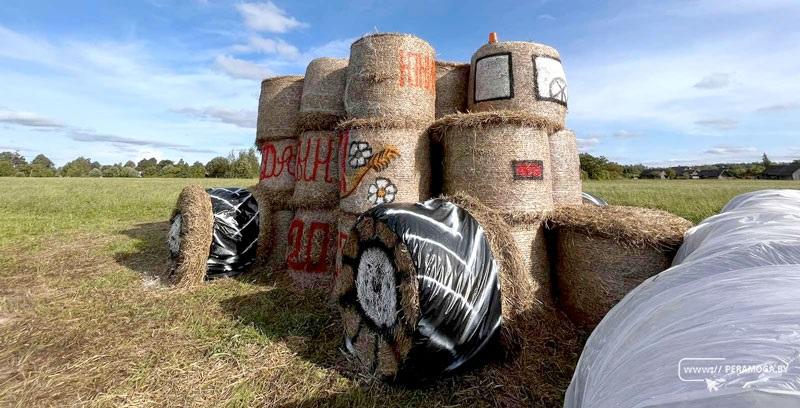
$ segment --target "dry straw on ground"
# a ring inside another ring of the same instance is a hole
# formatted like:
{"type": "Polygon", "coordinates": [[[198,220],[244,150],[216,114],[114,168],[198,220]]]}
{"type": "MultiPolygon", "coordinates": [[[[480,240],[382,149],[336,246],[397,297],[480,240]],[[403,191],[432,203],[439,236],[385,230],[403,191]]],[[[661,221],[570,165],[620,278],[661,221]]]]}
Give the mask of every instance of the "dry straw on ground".
{"type": "Polygon", "coordinates": [[[365,36],[354,42],[351,47],[344,101],[347,114],[354,118],[367,118],[384,117],[411,118],[431,122],[435,117],[435,50],[424,40],[409,34],[382,33],[365,36]]]}
{"type": "Polygon", "coordinates": [[[580,164],[577,146],[577,140],[575,134],[570,130],[562,130],[555,133],[551,134],[549,138],[552,161],[551,168],[553,176],[553,201],[556,206],[567,205],[580,205],[582,202],[582,186],[580,164]]]}
{"type": "Polygon", "coordinates": [[[437,119],[447,115],[467,111],[467,87],[469,80],[470,64],[440,61],[436,61],[436,103],[435,116],[437,119]]]}
{"type": "Polygon", "coordinates": [[[318,58],[311,61],[307,67],[304,81],[298,126],[299,130],[331,130],[346,115],[343,98],[345,89],[348,60],[343,59],[325,58],[318,58]]]}
{"type": "Polygon", "coordinates": [[[376,119],[370,120],[361,119],[348,121],[340,125],[341,138],[340,155],[343,171],[339,174],[342,179],[340,194],[340,209],[351,214],[361,213],[378,204],[396,202],[415,202],[429,198],[431,173],[429,139],[423,129],[398,128],[393,126],[400,123],[385,119],[376,119]]]}
{"type": "MultiPolygon", "coordinates": [[[[471,112],[502,110],[524,111],[534,115],[549,123],[554,127],[563,127],[567,111],[566,105],[542,98],[536,84],[537,75],[546,75],[544,68],[534,73],[534,57],[550,57],[549,61],[556,62],[560,59],[559,53],[551,47],[531,42],[498,42],[484,45],[472,56],[470,78],[468,89],[468,107],[471,112]],[[476,63],[479,59],[487,67],[484,71],[476,70],[476,63]],[[476,89],[479,98],[484,97],[489,99],[476,101],[476,89]],[[510,73],[508,69],[508,54],[510,54],[510,73]],[[480,77],[476,85],[476,76],[480,77]]],[[[563,79],[552,84],[555,96],[560,97],[562,91],[566,99],[566,83],[563,79]]],[[[550,82],[541,91],[546,98],[550,98],[550,82]]]]}
{"type": "Polygon", "coordinates": [[[329,290],[335,266],[336,248],[337,220],[335,210],[312,210],[298,209],[290,226],[288,236],[289,246],[286,258],[287,269],[298,290],[319,289],[329,290]]]}
{"type": "Polygon", "coordinates": [[[171,281],[180,287],[191,287],[202,283],[205,277],[212,239],[214,218],[212,210],[211,200],[204,188],[198,185],[190,185],[183,189],[180,194],[170,220],[171,225],[175,220],[180,215],[180,242],[177,257],[172,256],[169,276],[171,281]]]}
{"type": "Polygon", "coordinates": [[[294,192],[292,200],[295,208],[314,209],[330,209],[337,208],[339,203],[339,174],[340,170],[339,155],[339,138],[336,131],[305,131],[300,137],[297,151],[294,192]]]}
{"type": "Polygon", "coordinates": [[[257,144],[267,140],[275,140],[296,137],[298,129],[297,124],[303,87],[303,76],[281,76],[263,80],[261,84],[261,92],[259,100],[256,135],[257,135],[257,144]]]}
{"type": "Polygon", "coordinates": [[[558,208],[549,220],[554,259],[554,273],[557,278],[556,288],[559,305],[576,324],[593,328],[613,306],[642,281],[668,268],[683,239],[683,233],[692,226],[689,221],[666,212],[633,207],[599,207],[584,205],[558,208]]]}
{"type": "Polygon", "coordinates": [[[537,123],[538,119],[528,114],[499,111],[490,113],[452,115],[435,122],[432,131],[443,147],[443,193],[467,192],[492,209],[509,212],[525,212],[544,211],[553,209],[551,162],[549,143],[546,131],[526,124],[537,123]]]}

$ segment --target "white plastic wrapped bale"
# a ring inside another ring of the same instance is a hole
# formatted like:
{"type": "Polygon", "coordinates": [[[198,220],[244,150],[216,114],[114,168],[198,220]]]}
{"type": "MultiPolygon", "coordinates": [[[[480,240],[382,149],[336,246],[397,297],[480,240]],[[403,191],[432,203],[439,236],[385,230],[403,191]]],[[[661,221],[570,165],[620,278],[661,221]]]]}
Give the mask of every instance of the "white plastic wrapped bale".
{"type": "Polygon", "coordinates": [[[800,406],[800,279],[800,190],[771,190],[745,194],[733,199],[720,214],[709,218],[688,232],[672,268],[646,281],[626,296],[603,320],[588,340],[565,398],[565,408],[588,407],[796,407],[800,406]]]}

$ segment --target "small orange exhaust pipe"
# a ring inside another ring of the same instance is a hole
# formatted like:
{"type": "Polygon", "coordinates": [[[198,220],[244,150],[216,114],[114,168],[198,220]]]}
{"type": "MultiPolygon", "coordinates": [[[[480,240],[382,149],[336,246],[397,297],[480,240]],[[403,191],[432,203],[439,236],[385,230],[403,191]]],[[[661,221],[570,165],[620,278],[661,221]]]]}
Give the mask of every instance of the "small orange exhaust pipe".
{"type": "Polygon", "coordinates": [[[490,32],[489,34],[489,38],[488,40],[490,44],[496,43],[497,41],[497,33],[495,32],[490,32]]]}

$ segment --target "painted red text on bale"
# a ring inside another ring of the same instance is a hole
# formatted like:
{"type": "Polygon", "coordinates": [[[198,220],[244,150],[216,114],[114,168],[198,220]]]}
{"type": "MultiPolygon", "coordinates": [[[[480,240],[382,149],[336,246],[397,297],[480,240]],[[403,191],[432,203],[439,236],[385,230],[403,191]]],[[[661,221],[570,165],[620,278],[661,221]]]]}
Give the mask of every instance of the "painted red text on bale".
{"type": "Polygon", "coordinates": [[[289,240],[292,246],[291,250],[287,257],[287,264],[291,270],[315,273],[325,273],[327,268],[329,255],[328,248],[330,244],[331,234],[330,224],[317,222],[311,222],[307,229],[305,224],[302,220],[296,219],[292,222],[289,231],[289,240]],[[313,250],[315,243],[319,243],[320,252],[318,257],[315,260],[313,250]]]}
{"type": "Polygon", "coordinates": [[[399,83],[399,87],[413,87],[427,90],[430,95],[435,94],[435,84],[436,80],[435,61],[431,56],[419,53],[400,50],[399,55],[400,70],[399,83]]]}
{"type": "Polygon", "coordinates": [[[295,175],[295,145],[290,145],[286,146],[279,152],[275,145],[269,142],[265,142],[261,148],[262,158],[261,167],[260,180],[274,178],[282,176],[285,172],[294,177],[295,175]]]}

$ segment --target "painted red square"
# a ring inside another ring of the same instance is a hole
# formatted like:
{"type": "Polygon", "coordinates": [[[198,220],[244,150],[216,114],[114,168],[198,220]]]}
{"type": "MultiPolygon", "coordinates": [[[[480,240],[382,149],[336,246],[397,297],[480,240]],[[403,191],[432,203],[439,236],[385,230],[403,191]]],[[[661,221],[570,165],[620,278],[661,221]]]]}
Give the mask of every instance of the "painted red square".
{"type": "Polygon", "coordinates": [[[522,160],[520,161],[512,161],[513,176],[515,180],[543,180],[543,162],[540,160],[522,160]]]}

